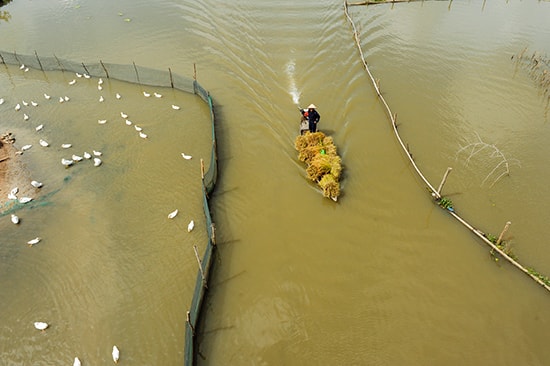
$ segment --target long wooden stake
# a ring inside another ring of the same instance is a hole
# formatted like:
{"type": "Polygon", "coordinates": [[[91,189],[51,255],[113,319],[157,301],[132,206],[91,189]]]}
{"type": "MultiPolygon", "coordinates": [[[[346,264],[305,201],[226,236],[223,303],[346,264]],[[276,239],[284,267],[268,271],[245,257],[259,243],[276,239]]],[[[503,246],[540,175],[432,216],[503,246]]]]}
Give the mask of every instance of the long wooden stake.
{"type": "Polygon", "coordinates": [[[204,181],[205,170],[204,163],[204,161],[201,157],[200,162],[201,173],[201,177],[204,181]]]}
{"type": "Polygon", "coordinates": [[[203,285],[206,289],[207,287],[206,278],[203,271],[202,266],[202,262],[200,259],[196,245],[193,246],[193,247],[195,254],[197,260],[199,265],[199,269],[201,274],[203,285]]]}
{"type": "Polygon", "coordinates": [[[505,225],[495,245],[497,245],[498,246],[501,242],[504,235],[507,231],[512,222],[508,221],[505,225]]]}
{"type": "Polygon", "coordinates": [[[170,80],[171,86],[171,88],[174,88],[173,76],[172,73],[171,68],[168,68],[170,80]]]}
{"type": "Polygon", "coordinates": [[[452,170],[452,168],[450,167],[448,167],[437,190],[436,195],[437,193],[438,197],[441,197],[440,192],[441,194],[441,190],[446,181],[448,176],[452,170]]]}
{"type": "Polygon", "coordinates": [[[86,74],[90,75],[90,74],[85,64],[82,62],[82,65],[84,69],[86,72],[86,74]]]}
{"type": "Polygon", "coordinates": [[[134,61],[133,60],[133,64],[136,75],[137,83],[141,85],[139,75],[137,68],[137,67],[134,61]]]}
{"type": "Polygon", "coordinates": [[[63,66],[58,57],[54,54],[53,55],[57,62],[62,72],[66,71],[65,70],[63,66]]]}
{"type": "Polygon", "coordinates": [[[195,333],[195,330],[193,324],[191,322],[190,315],[190,311],[187,311],[186,316],[186,320],[190,327],[194,336],[195,333]]]}
{"type": "Polygon", "coordinates": [[[107,78],[109,78],[109,74],[107,69],[103,63],[101,59],[100,61],[100,65],[101,63],[102,67],[104,70],[107,78]]]}
{"type": "Polygon", "coordinates": [[[42,69],[40,70],[44,72],[44,70],[38,55],[36,49],[34,52],[37,59],[40,67],[42,69]]]}
{"type": "Polygon", "coordinates": [[[216,245],[215,227],[215,224],[213,223],[211,223],[211,241],[214,246],[216,245]]]}

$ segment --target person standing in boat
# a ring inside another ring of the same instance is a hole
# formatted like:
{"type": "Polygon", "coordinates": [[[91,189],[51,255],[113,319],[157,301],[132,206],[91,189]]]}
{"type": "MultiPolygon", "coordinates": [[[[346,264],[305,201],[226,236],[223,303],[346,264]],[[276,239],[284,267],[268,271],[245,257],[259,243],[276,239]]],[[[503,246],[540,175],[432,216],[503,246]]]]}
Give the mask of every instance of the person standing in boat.
{"type": "Polygon", "coordinates": [[[307,118],[308,122],[309,132],[313,133],[317,131],[317,123],[318,123],[320,119],[320,115],[316,110],[317,107],[314,104],[310,104],[307,108],[307,110],[302,110],[302,115],[307,118]]]}

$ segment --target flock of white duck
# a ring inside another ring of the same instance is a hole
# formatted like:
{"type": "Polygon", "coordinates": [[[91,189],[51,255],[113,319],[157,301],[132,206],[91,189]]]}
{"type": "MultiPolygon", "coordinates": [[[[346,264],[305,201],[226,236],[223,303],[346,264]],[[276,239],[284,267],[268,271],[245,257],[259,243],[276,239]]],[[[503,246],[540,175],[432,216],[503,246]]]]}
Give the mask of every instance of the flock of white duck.
{"type": "MultiPolygon", "coordinates": [[[[67,168],[77,163],[85,160],[89,160],[93,161],[93,165],[98,168],[102,163],[101,157],[103,153],[92,148],[92,153],[84,151],[82,155],[73,154],[70,157],[61,159],[61,164],[67,168]]],[[[8,195],[8,200],[13,200],[23,204],[30,202],[34,198],[26,196],[18,197],[19,187],[13,187],[8,195]]],[[[120,116],[125,120],[125,124],[129,126],[133,125],[139,136],[145,140],[149,137],[143,132],[143,128],[133,123],[125,112],[120,112],[120,116]]],[[[35,101],[28,101],[22,100],[21,103],[17,103],[13,108],[18,112],[24,110],[24,107],[38,107],[39,103],[35,101]]],[[[112,349],[112,358],[115,363],[118,363],[120,356],[120,351],[115,344],[112,349]]],[[[34,322],[34,327],[43,332],[50,326],[47,322],[34,322]]],[[[37,244],[42,240],[40,236],[28,241],[27,244],[31,247],[37,244]]],[[[157,98],[162,98],[161,94],[154,92],[153,94],[143,91],[143,96],[147,98],[153,96],[157,98]]],[[[43,183],[32,179],[31,184],[35,189],[39,189],[43,187],[43,183]]],[[[20,218],[15,214],[11,214],[11,222],[17,226],[20,222],[20,218]]],[[[32,144],[26,144],[16,153],[21,154],[32,148],[32,144]]],[[[40,146],[46,148],[51,145],[41,137],[38,142],[40,146]]],[[[180,210],[176,209],[168,214],[168,219],[174,219],[180,210]]],[[[59,103],[65,103],[70,101],[69,97],[65,95],[58,98],[59,103]]],[[[76,73],[77,78],[91,79],[91,75],[76,73]]],[[[190,232],[194,229],[194,220],[188,222],[187,231],[190,232]]],[[[103,80],[99,77],[97,87],[99,91],[103,90],[103,80]]],[[[60,146],[64,149],[68,149],[72,148],[72,144],[63,142],[60,146]]],[[[31,119],[28,111],[23,113],[23,120],[27,121],[31,119]]],[[[80,366],[81,362],[79,358],[75,356],[73,366],[80,366]]],[[[38,132],[43,131],[44,125],[40,124],[34,128],[38,132]]],[[[193,159],[191,155],[180,153],[185,160],[193,159]]],[[[27,73],[28,67],[21,64],[20,69],[27,73]]],[[[45,100],[49,101],[52,97],[47,94],[43,94],[45,100]]],[[[77,83],[77,79],[73,79],[67,84],[74,85],[77,83]]],[[[119,100],[123,97],[119,93],[115,93],[115,98],[119,100]]],[[[176,110],[180,110],[180,106],[172,104],[172,109],[176,110]]],[[[101,94],[98,101],[102,103],[105,99],[101,94]]],[[[104,119],[98,121],[99,124],[104,124],[108,121],[104,119]]],[[[4,98],[0,98],[0,105],[4,104],[4,98]]]]}

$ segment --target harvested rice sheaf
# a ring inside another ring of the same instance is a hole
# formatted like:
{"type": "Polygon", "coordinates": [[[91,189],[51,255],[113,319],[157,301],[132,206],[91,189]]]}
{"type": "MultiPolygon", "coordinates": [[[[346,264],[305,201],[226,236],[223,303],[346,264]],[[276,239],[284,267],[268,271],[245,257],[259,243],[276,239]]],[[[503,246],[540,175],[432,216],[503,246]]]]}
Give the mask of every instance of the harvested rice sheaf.
{"type": "Polygon", "coordinates": [[[321,132],[312,133],[306,132],[305,134],[297,137],[295,141],[295,147],[298,152],[298,158],[307,164],[306,171],[308,178],[318,183],[323,191],[323,195],[336,201],[340,193],[339,180],[342,170],[341,159],[337,154],[337,149],[333,141],[332,137],[328,136],[321,132]]]}

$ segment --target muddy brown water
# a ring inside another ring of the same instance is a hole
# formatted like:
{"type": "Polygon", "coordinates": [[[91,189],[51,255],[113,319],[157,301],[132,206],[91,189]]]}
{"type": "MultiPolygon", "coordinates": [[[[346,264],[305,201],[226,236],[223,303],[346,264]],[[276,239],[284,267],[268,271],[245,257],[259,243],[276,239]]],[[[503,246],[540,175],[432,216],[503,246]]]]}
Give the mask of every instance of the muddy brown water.
{"type": "MultiPolygon", "coordinates": [[[[493,260],[486,247],[433,203],[403,156],[361,64],[340,1],[257,2],[125,1],[88,3],[20,0],[3,7],[12,17],[0,25],[1,49],[58,56],[71,60],[143,65],[191,76],[195,62],[200,83],[213,94],[219,121],[220,174],[212,209],[220,244],[200,334],[201,365],[315,365],[319,364],[386,365],[546,365],[550,358],[545,342],[550,319],[549,294],[511,266],[493,260]],[[308,180],[292,146],[300,122],[297,108],[315,102],[321,115],[320,129],[332,135],[346,166],[339,204],[324,199],[308,180]]],[[[6,365],[70,363],[76,355],[87,364],[108,364],[113,343],[121,349],[121,362],[137,365],[182,364],[185,311],[190,303],[197,270],[192,245],[204,245],[197,159],[210,151],[208,121],[205,106],[192,95],[164,90],[162,100],[145,100],[139,86],[112,81],[108,94],[121,93],[124,110],[150,133],[147,141],[140,140],[118,116],[122,106],[113,100],[99,108],[94,80],[67,85],[73,77],[62,73],[21,72],[17,66],[0,69],[2,127],[35,144],[24,157],[26,167],[44,181],[45,204],[19,212],[23,222],[18,228],[2,217],[0,247],[0,360],[6,365]],[[78,152],[96,147],[104,152],[104,165],[96,168],[80,164],[65,170],[60,163],[62,141],[72,142],[78,152]],[[67,105],[41,103],[25,122],[12,106],[21,99],[40,98],[46,90],[53,95],[72,94],[67,105]],[[57,144],[47,151],[38,148],[34,126],[44,120],[44,135],[57,144]],[[44,334],[32,328],[33,321],[48,321],[52,325],[44,334]],[[195,158],[186,162],[178,155],[189,147],[195,158]],[[25,243],[38,235],[44,240],[31,249],[25,243]],[[184,106],[179,117],[169,107],[173,102],[184,106]],[[185,230],[190,218],[198,222],[192,234],[185,230]],[[181,211],[173,222],[165,216],[177,207],[181,211]],[[110,121],[99,127],[100,114],[110,121]]],[[[545,93],[510,57],[525,48],[548,53],[550,3],[546,2],[426,2],[351,8],[369,63],[399,121],[399,129],[428,180],[436,187],[448,165],[454,168],[444,190],[460,214],[486,232],[498,234],[507,220],[513,223],[507,238],[521,262],[549,275],[550,252],[546,246],[548,125],[545,93]],[[482,182],[500,161],[482,153],[469,160],[458,152],[462,146],[476,142],[477,136],[509,158],[511,173],[492,186],[482,182]]]]}

